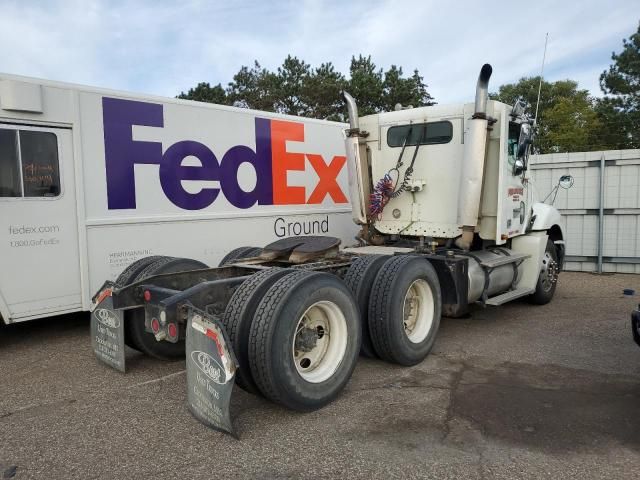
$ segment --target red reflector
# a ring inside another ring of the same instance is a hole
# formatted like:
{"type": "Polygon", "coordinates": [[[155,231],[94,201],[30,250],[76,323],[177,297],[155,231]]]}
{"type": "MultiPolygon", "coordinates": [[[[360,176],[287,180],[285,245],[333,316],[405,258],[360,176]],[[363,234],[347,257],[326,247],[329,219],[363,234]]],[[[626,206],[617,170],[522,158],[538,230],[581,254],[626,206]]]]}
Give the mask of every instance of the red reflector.
{"type": "Polygon", "coordinates": [[[168,332],[169,336],[173,338],[177,337],[177,335],[178,333],[176,324],[172,323],[171,322],[168,326],[168,332]]]}
{"type": "Polygon", "coordinates": [[[145,290],[144,293],[144,300],[147,301],[147,302],[151,300],[151,292],[149,290],[145,290]]]}
{"type": "Polygon", "coordinates": [[[156,333],[159,331],[160,327],[160,326],[159,322],[157,318],[152,318],[151,325],[151,327],[154,333],[156,333]]]}
{"type": "Polygon", "coordinates": [[[112,295],[112,289],[108,288],[110,289],[105,289],[105,290],[101,292],[96,301],[96,305],[101,303],[105,298],[112,295]]]}
{"type": "Polygon", "coordinates": [[[211,338],[215,341],[219,355],[222,357],[224,356],[224,351],[217,334],[213,331],[211,329],[207,329],[206,333],[207,337],[211,338]]]}

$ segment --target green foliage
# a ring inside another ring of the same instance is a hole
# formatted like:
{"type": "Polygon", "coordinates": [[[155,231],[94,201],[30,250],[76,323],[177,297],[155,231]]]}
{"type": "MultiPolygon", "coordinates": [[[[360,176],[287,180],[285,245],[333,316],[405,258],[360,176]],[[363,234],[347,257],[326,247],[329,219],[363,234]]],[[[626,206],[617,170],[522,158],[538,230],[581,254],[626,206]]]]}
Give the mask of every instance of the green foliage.
{"type": "Polygon", "coordinates": [[[405,78],[401,67],[393,66],[386,72],[374,64],[370,56],[352,57],[349,80],[330,63],[323,63],[315,69],[300,59],[289,55],[275,73],[265,69],[256,61],[253,67],[242,66],[225,91],[220,84],[213,87],[208,83],[200,83],[186,93],[182,92],[178,97],[182,98],[307,117],[344,121],[346,117],[346,108],[340,92],[346,90],[357,99],[360,116],[393,109],[396,104],[419,106],[435,104],[417,69],[411,77],[405,78]]]}
{"type": "Polygon", "coordinates": [[[303,95],[306,100],[308,107],[307,116],[314,118],[326,119],[339,121],[343,119],[344,102],[341,96],[341,91],[345,89],[346,85],[346,78],[339,72],[335,71],[334,66],[330,63],[323,63],[311,73],[304,84],[303,95]]]}
{"type": "Polygon", "coordinates": [[[311,66],[303,61],[289,55],[284,61],[281,67],[278,67],[276,91],[276,111],[293,115],[302,116],[308,116],[309,106],[305,97],[304,93],[306,89],[305,85],[311,73],[311,66]]]}
{"type": "Polygon", "coordinates": [[[212,87],[209,83],[201,82],[194,88],[189,89],[188,93],[181,92],[178,98],[218,104],[228,104],[228,98],[225,89],[219,84],[212,87]]]}
{"type": "Polygon", "coordinates": [[[415,70],[413,76],[408,78],[403,78],[403,73],[402,68],[392,65],[390,69],[384,74],[382,101],[383,99],[382,110],[387,111],[394,110],[397,104],[405,106],[421,106],[432,105],[435,103],[430,94],[426,91],[426,87],[421,76],[417,70],[415,70]]]}
{"type": "Polygon", "coordinates": [[[638,31],[623,41],[623,50],[618,54],[612,53],[613,64],[600,75],[600,85],[605,96],[598,104],[597,111],[602,123],[598,137],[609,142],[617,148],[640,148],[640,23],[638,31]]]}
{"type": "MultiPolygon", "coordinates": [[[[538,113],[537,134],[534,144],[534,150],[543,153],[574,151],[588,151],[593,149],[593,136],[600,124],[594,109],[594,101],[587,90],[578,89],[578,83],[569,79],[555,82],[542,81],[540,101],[538,113]]],[[[540,76],[522,78],[516,83],[499,86],[498,93],[490,93],[490,98],[512,105],[518,98],[524,101],[528,112],[535,114],[540,76]]]]}
{"type": "Polygon", "coordinates": [[[255,109],[265,111],[276,111],[276,104],[278,97],[279,80],[277,75],[261,67],[259,63],[255,60],[254,65],[251,69],[243,65],[237,74],[235,74],[227,89],[227,94],[233,105],[245,108],[255,109]]]}
{"type": "Polygon", "coordinates": [[[358,58],[352,57],[350,68],[350,78],[348,82],[347,91],[355,98],[358,105],[359,113],[362,116],[382,111],[383,100],[382,97],[384,92],[383,79],[383,69],[378,69],[371,59],[371,56],[365,57],[359,54],[358,58]]]}

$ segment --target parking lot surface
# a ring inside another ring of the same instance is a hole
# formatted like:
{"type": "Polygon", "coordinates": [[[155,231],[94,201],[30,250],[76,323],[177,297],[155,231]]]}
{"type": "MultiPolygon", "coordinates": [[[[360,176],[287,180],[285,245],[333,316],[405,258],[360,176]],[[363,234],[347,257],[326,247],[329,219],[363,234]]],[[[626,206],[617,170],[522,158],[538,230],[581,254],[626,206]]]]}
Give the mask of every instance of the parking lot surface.
{"type": "Polygon", "coordinates": [[[187,412],[185,362],[163,363],[130,351],[126,376],[97,363],[90,346],[88,315],[71,315],[0,328],[0,476],[22,479],[233,478],[291,479],[302,478],[632,478],[640,475],[640,350],[631,339],[629,316],[640,297],[622,297],[622,288],[640,289],[640,276],[562,273],[554,301],[545,307],[516,303],[497,308],[475,308],[470,319],[443,319],[433,353],[420,365],[408,368],[362,358],[344,393],[326,408],[306,415],[292,412],[236,389],[231,403],[239,440],[203,427],[187,412]]]}

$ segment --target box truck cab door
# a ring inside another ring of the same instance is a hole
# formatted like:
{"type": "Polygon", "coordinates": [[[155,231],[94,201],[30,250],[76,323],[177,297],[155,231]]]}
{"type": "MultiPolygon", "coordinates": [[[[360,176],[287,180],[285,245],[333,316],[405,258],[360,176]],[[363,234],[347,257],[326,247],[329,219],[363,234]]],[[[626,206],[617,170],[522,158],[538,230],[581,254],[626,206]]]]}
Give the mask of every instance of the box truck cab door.
{"type": "Polygon", "coordinates": [[[80,307],[81,299],[74,169],[72,154],[72,133],[70,129],[33,127],[0,123],[0,297],[8,322],[56,313],[80,307]]]}

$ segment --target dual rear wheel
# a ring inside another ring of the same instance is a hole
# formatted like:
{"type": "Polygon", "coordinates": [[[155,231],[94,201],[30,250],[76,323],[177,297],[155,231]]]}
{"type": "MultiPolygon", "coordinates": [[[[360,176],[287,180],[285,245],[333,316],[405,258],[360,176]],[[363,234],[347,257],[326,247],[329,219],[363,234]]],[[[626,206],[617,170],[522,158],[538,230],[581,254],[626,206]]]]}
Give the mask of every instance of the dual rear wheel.
{"type": "Polygon", "coordinates": [[[361,339],[361,330],[357,306],[350,292],[339,278],[331,274],[299,270],[273,268],[254,275],[236,290],[222,319],[231,341],[240,367],[236,376],[238,385],[249,392],[261,394],[271,400],[294,410],[307,411],[322,407],[339,395],[349,379],[357,361],[361,339]]]}
{"type": "MultiPolygon", "coordinates": [[[[222,319],[239,364],[236,380],[239,387],[292,409],[303,411],[315,410],[330,402],[340,394],[353,372],[362,346],[363,353],[406,366],[421,362],[432,348],[440,319],[441,300],[437,275],[429,262],[418,256],[363,256],[353,262],[344,281],[333,274],[293,269],[271,268],[254,274],[237,288],[227,306],[222,319]]],[[[144,309],[126,311],[125,328],[127,344],[153,357],[164,359],[184,357],[184,343],[158,342],[144,327],[144,309]]],[[[125,285],[155,275],[207,267],[201,263],[193,260],[168,257],[149,257],[134,263],[123,272],[115,283],[125,285]]],[[[243,247],[221,263],[255,255],[255,250],[243,247]]]]}

